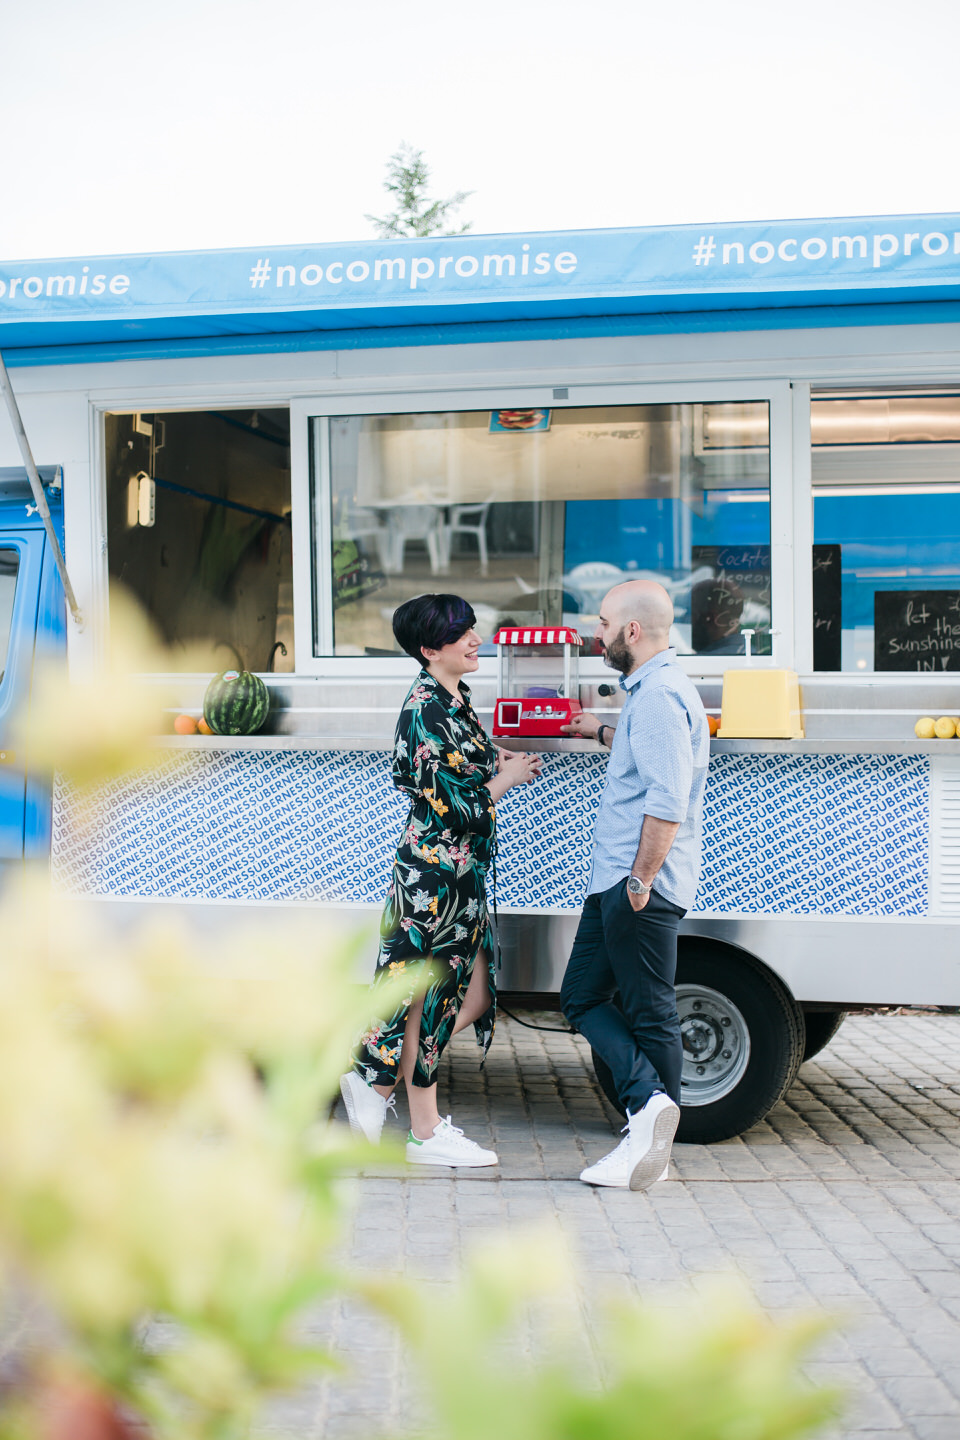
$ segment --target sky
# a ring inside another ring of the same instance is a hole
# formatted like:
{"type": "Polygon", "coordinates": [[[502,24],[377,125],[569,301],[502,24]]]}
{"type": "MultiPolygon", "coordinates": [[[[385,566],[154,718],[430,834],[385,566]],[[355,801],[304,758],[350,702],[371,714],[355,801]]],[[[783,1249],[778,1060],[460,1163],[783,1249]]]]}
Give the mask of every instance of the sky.
{"type": "Polygon", "coordinates": [[[403,140],[425,151],[437,195],[472,189],[461,215],[479,233],[960,210],[960,90],[956,70],[960,25],[959,0],[791,0],[593,0],[488,0],[472,7],[431,0],[82,0],[0,0],[0,260],[366,239],[375,233],[365,215],[390,208],[382,185],[387,159],[403,140]]]}

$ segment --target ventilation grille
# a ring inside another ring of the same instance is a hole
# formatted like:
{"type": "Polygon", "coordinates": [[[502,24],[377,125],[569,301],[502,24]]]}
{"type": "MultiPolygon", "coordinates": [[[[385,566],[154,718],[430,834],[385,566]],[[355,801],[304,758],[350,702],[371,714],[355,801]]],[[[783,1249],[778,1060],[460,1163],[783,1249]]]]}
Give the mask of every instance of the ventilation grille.
{"type": "Polygon", "coordinates": [[[937,756],[931,763],[930,892],[930,914],[935,915],[960,915],[960,766],[953,758],[941,760],[937,756]]]}

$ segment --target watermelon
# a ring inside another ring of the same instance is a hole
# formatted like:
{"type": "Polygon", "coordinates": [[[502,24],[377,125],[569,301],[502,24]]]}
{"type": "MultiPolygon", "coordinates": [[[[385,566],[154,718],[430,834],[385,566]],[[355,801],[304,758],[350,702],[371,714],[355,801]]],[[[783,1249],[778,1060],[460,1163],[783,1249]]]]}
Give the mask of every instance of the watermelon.
{"type": "Polygon", "coordinates": [[[204,718],[215,735],[252,735],[260,731],[267,718],[269,707],[269,693],[261,677],[247,671],[227,670],[217,675],[209,684],[205,693],[203,710],[204,718]]]}

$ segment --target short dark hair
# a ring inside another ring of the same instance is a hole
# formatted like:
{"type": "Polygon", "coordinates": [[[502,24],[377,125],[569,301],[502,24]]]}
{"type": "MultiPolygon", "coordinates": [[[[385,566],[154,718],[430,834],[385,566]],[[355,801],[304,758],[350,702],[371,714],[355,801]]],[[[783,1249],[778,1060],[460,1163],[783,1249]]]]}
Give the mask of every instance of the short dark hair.
{"type": "Polygon", "coordinates": [[[423,594],[403,603],[395,611],[393,617],[393,632],[399,646],[423,667],[428,663],[422,653],[422,648],[440,649],[457,640],[476,624],[476,616],[468,602],[453,594],[423,594]]]}

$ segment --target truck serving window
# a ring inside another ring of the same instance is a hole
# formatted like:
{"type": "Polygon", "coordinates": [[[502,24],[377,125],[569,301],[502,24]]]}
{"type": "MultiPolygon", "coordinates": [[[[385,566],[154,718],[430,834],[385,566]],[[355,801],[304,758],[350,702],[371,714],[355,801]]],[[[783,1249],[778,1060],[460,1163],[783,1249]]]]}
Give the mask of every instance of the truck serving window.
{"type": "Polygon", "coordinates": [[[960,670],[960,392],[898,390],[814,395],[811,407],[814,510],[814,662],[816,670],[937,672],[960,670]]]}
{"type": "Polygon", "coordinates": [[[484,638],[510,623],[572,624],[588,630],[595,624],[600,601],[611,585],[633,577],[652,576],[667,586],[675,605],[674,641],[681,653],[720,656],[745,653],[744,630],[751,630],[753,654],[770,654],[769,414],[767,402],[484,411],[336,417],[329,420],[329,501],[329,519],[332,555],[332,639],[319,652],[340,655],[396,654],[390,621],[397,604],[425,590],[454,590],[471,600],[484,638]]]}
{"type": "Polygon", "coordinates": [[[205,645],[213,651],[212,663],[227,667],[237,663],[253,671],[291,671],[294,667],[292,597],[291,502],[289,412],[284,409],[107,415],[105,436],[109,563],[110,577],[125,584],[141,602],[171,648],[205,645]]]}
{"type": "Polygon", "coordinates": [[[17,550],[0,548],[0,683],[5,672],[11,632],[12,619],[19,564],[19,554],[17,550]]]}

